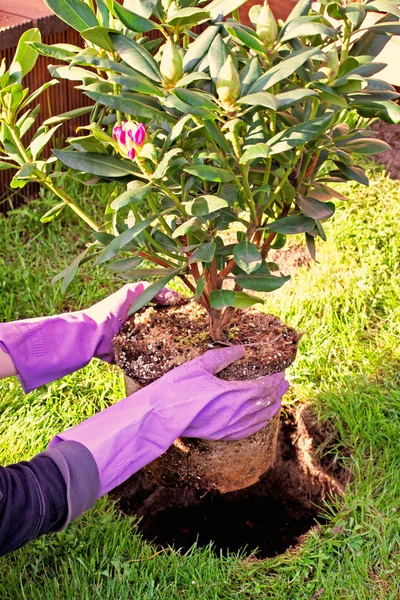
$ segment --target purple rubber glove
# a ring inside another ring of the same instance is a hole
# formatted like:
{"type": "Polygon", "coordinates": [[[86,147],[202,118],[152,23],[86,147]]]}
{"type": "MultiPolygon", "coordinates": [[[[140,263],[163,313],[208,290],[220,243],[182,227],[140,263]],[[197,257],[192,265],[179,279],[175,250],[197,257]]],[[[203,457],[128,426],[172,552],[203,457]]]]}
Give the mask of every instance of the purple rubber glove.
{"type": "Polygon", "coordinates": [[[244,355],[244,349],[241,345],[208,351],[201,357],[186,363],[174,369],[155,382],[72,428],[56,436],[50,443],[49,448],[63,441],[76,441],[86,447],[94,458],[98,468],[100,480],[99,497],[122,483],[133,474],[165,452],[179,436],[196,437],[211,440],[235,440],[247,437],[262,428],[279,409],[282,396],[289,388],[282,372],[252,381],[231,382],[219,379],[214,375],[244,355]]]}
{"type": "MultiPolygon", "coordinates": [[[[18,373],[18,377],[25,392],[29,392],[36,388],[69,374],[87,365],[94,356],[111,364],[114,359],[112,340],[127,318],[128,311],[136,299],[150,283],[144,282],[133,284],[127,284],[118,291],[88,309],[54,316],[22,320],[9,323],[0,323],[0,347],[10,354],[18,373]]],[[[176,303],[180,297],[178,293],[164,288],[153,300],[158,303],[170,305],[176,303]]]]}

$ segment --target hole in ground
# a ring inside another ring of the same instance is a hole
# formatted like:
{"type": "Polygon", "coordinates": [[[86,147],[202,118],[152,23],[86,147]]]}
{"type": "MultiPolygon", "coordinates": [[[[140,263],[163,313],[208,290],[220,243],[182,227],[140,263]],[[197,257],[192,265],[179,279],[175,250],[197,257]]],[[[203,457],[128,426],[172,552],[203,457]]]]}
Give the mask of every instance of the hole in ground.
{"type": "Polygon", "coordinates": [[[263,558],[275,556],[300,543],[305,535],[314,525],[325,522],[320,515],[323,502],[327,495],[333,496],[341,494],[349,478],[347,473],[325,449],[333,433],[326,424],[317,424],[315,417],[308,407],[285,415],[281,420],[278,448],[275,466],[266,473],[258,483],[246,489],[225,494],[213,491],[205,494],[194,489],[171,489],[155,485],[143,470],[113,492],[113,496],[119,498],[119,506],[123,513],[140,517],[139,528],[145,538],[161,547],[170,545],[178,549],[187,550],[196,542],[201,546],[207,545],[212,541],[216,552],[234,552],[241,550],[249,556],[257,548],[256,557],[263,558]],[[320,461],[316,458],[315,447],[325,445],[324,458],[320,461]]]}

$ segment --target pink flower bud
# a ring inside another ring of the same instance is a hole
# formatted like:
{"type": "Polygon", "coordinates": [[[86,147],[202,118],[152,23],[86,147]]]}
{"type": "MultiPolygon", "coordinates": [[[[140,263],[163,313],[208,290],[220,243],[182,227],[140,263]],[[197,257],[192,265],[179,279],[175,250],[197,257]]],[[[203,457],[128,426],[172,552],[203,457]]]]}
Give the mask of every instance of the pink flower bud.
{"type": "Polygon", "coordinates": [[[132,147],[128,152],[128,158],[132,160],[135,158],[136,154],[135,150],[132,147]]]}
{"type": "Polygon", "coordinates": [[[122,129],[119,125],[115,125],[113,128],[112,133],[113,138],[116,140],[118,140],[119,134],[122,129]]]}
{"type": "Polygon", "coordinates": [[[136,131],[133,135],[133,142],[139,146],[142,146],[144,142],[146,134],[146,127],[143,123],[139,123],[137,127],[136,131]]]}

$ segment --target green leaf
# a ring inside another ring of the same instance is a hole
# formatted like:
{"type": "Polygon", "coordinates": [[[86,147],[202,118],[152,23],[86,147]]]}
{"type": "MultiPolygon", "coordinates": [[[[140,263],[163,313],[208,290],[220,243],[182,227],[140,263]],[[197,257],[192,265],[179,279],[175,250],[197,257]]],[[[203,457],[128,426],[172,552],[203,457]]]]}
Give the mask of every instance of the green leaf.
{"type": "Polygon", "coordinates": [[[287,24],[299,17],[305,16],[309,14],[312,4],[312,0],[299,0],[295,5],[288,16],[285,22],[287,24]]]}
{"type": "Polygon", "coordinates": [[[49,118],[43,122],[43,125],[51,125],[59,123],[62,123],[71,119],[74,119],[78,117],[88,113],[92,111],[93,107],[91,106],[87,106],[85,107],[78,108],[67,112],[59,114],[49,118]]]}
{"type": "Polygon", "coordinates": [[[210,73],[212,80],[215,86],[218,77],[223,65],[229,53],[228,49],[222,38],[220,34],[217,34],[214,39],[212,43],[208,52],[208,58],[210,73]]]}
{"type": "Polygon", "coordinates": [[[277,97],[267,92],[258,92],[241,97],[237,100],[237,104],[243,104],[251,106],[262,106],[276,111],[279,107],[279,101],[277,97]]]}
{"type": "Polygon", "coordinates": [[[100,176],[110,178],[116,178],[125,176],[135,174],[133,166],[127,161],[123,161],[109,155],[84,152],[74,152],[53,149],[53,154],[66,166],[75,170],[100,176]]]}
{"type": "Polygon", "coordinates": [[[186,172],[207,181],[219,182],[225,183],[233,181],[234,177],[233,173],[225,169],[210,166],[206,165],[191,165],[193,166],[188,166],[183,169],[186,172]]]}
{"type": "Polygon", "coordinates": [[[157,82],[161,82],[161,77],[158,65],[150,53],[138,43],[125,35],[119,33],[109,34],[112,41],[121,58],[132,68],[142,74],[157,82]]]}
{"type": "Polygon", "coordinates": [[[91,42],[95,45],[109,52],[114,52],[114,46],[109,36],[109,32],[116,32],[113,29],[105,27],[100,26],[96,26],[84,30],[80,32],[81,36],[85,39],[91,42]]]}
{"type": "MultiPolygon", "coordinates": [[[[187,72],[194,70],[207,53],[213,40],[219,31],[219,26],[209,26],[197,37],[195,41],[190,44],[184,57],[183,64],[184,71],[187,72]]],[[[209,5],[207,9],[211,9],[209,5]]]]}
{"type": "Polygon", "coordinates": [[[86,90],[85,94],[94,101],[129,115],[132,115],[137,118],[141,118],[151,120],[161,120],[165,121],[172,120],[172,118],[159,108],[155,108],[147,99],[148,97],[144,95],[123,92],[117,96],[110,94],[95,92],[87,92],[86,90]]]}
{"type": "Polygon", "coordinates": [[[205,281],[204,277],[201,277],[197,282],[195,295],[194,296],[194,301],[197,302],[198,302],[205,288],[205,281]]]}
{"type": "Polygon", "coordinates": [[[203,195],[205,196],[200,196],[191,201],[190,201],[185,204],[185,208],[188,214],[194,216],[205,216],[210,214],[221,209],[229,206],[227,201],[219,197],[212,195],[203,195]]]}
{"type": "Polygon", "coordinates": [[[288,58],[279,62],[278,64],[272,67],[255,82],[251,87],[249,91],[251,94],[265,90],[272,87],[277,83],[290,76],[308,60],[313,56],[320,52],[321,47],[319,46],[311,49],[297,51],[290,54],[288,58]]]}
{"type": "Polygon", "coordinates": [[[75,67],[54,65],[49,65],[48,68],[50,75],[58,79],[64,79],[72,81],[82,81],[92,79],[99,79],[99,76],[95,73],[79,67],[75,67]]]}
{"type": "MultiPolygon", "coordinates": [[[[382,51],[390,39],[391,38],[382,31],[380,36],[377,34],[368,30],[360,36],[352,47],[350,51],[351,56],[356,56],[360,62],[370,62],[376,58],[382,51]]],[[[387,23],[393,21],[393,16],[389,15],[385,15],[376,22],[379,23],[387,23]]]]}
{"type": "Polygon", "coordinates": [[[239,162],[242,164],[246,164],[246,163],[259,158],[267,158],[271,152],[271,148],[266,144],[262,143],[258,143],[249,147],[243,154],[239,162]]]}
{"type": "Polygon", "coordinates": [[[364,20],[365,16],[365,9],[360,2],[352,2],[344,7],[344,12],[348,19],[352,24],[355,31],[361,24],[364,20]]]}
{"type": "Polygon", "coordinates": [[[10,67],[10,72],[14,70],[16,63],[19,64],[22,72],[22,76],[26,76],[34,67],[38,57],[37,52],[26,42],[41,42],[41,35],[39,29],[33,28],[24,32],[19,39],[16,51],[10,67]]]}
{"type": "Polygon", "coordinates": [[[126,230],[118,236],[113,239],[105,248],[97,260],[95,264],[101,264],[111,259],[123,248],[128,244],[157,219],[157,216],[153,216],[149,218],[137,223],[132,227],[126,230]]]}
{"type": "Polygon", "coordinates": [[[381,153],[390,150],[391,146],[382,140],[377,139],[373,138],[364,138],[362,139],[354,139],[347,142],[341,146],[345,150],[350,153],[354,152],[359,154],[372,155],[381,153]]]}
{"type": "Polygon", "coordinates": [[[334,214],[334,210],[329,205],[314,198],[310,197],[306,197],[299,195],[296,199],[296,203],[301,210],[304,215],[313,219],[325,220],[330,218],[334,214]]]}
{"type": "Polygon", "coordinates": [[[243,309],[252,306],[257,303],[263,303],[262,299],[250,295],[244,292],[236,292],[229,290],[213,290],[210,294],[210,303],[212,307],[217,310],[220,310],[225,307],[230,306],[243,309]]]}
{"type": "Polygon", "coordinates": [[[192,217],[192,218],[185,222],[180,225],[173,233],[172,237],[175,239],[191,231],[197,230],[201,228],[202,223],[199,218],[195,217],[192,217]]]}
{"type": "Polygon", "coordinates": [[[40,220],[41,223],[46,223],[51,221],[58,216],[67,205],[67,203],[63,201],[59,203],[53,207],[42,216],[40,220]]]}
{"type": "Polygon", "coordinates": [[[258,249],[255,245],[248,241],[244,240],[234,246],[233,251],[233,255],[235,260],[237,264],[245,273],[250,274],[255,271],[259,268],[262,262],[262,258],[260,253],[258,249]]]}
{"type": "Polygon", "coordinates": [[[55,132],[61,125],[61,124],[56,125],[46,132],[46,131],[41,134],[33,139],[29,147],[32,154],[32,159],[35,160],[40,154],[46,145],[51,139],[55,132]]]}
{"type": "Polygon", "coordinates": [[[124,6],[132,12],[146,18],[150,18],[154,12],[156,8],[158,0],[124,0],[124,6]]]}
{"type": "Polygon", "coordinates": [[[175,271],[173,268],[147,268],[143,269],[133,269],[128,271],[124,271],[124,278],[131,280],[139,279],[143,280],[150,277],[157,277],[161,275],[167,275],[175,271]]]}
{"type": "Polygon", "coordinates": [[[400,35],[400,23],[395,23],[387,22],[385,23],[377,23],[368,27],[368,31],[372,33],[381,34],[379,33],[385,34],[400,35]]]}
{"type": "Polygon", "coordinates": [[[301,215],[293,215],[279,219],[272,223],[268,224],[265,228],[267,231],[273,231],[277,233],[286,234],[295,234],[302,233],[310,231],[315,227],[315,223],[314,219],[301,215]]]}
{"type": "Polygon", "coordinates": [[[212,111],[215,109],[215,103],[213,97],[209,94],[188,89],[175,89],[174,93],[180,100],[184,102],[190,106],[199,107],[205,108],[212,111]]]}
{"type": "Polygon", "coordinates": [[[115,261],[115,262],[108,265],[109,269],[116,272],[124,272],[137,267],[144,261],[141,257],[134,257],[132,258],[127,258],[115,261]]]}
{"type": "Polygon", "coordinates": [[[334,161],[340,171],[343,173],[348,180],[353,180],[363,185],[369,186],[369,181],[364,171],[361,167],[353,166],[349,166],[339,162],[334,161]]]}
{"type": "Polygon", "coordinates": [[[248,0],[213,0],[209,5],[208,3],[207,8],[213,20],[219,20],[224,17],[236,10],[244,4],[248,0]]]}
{"type": "Polygon", "coordinates": [[[115,2],[113,6],[113,9],[116,15],[125,26],[132,31],[136,32],[141,33],[147,32],[158,28],[158,24],[144,17],[137,13],[132,12],[123,6],[115,2]]]}
{"type": "Polygon", "coordinates": [[[315,22],[310,22],[308,23],[304,23],[292,28],[279,39],[280,43],[285,43],[290,40],[296,38],[304,37],[308,37],[316,35],[320,35],[325,36],[331,38],[337,38],[337,33],[336,29],[327,26],[321,23],[315,22]]]}
{"type": "Polygon", "coordinates": [[[232,36],[238,39],[240,43],[246,47],[251,49],[259,53],[266,54],[266,51],[258,36],[252,29],[241,24],[240,23],[228,21],[228,22],[224,24],[226,31],[232,36]]]}
{"type": "Polygon", "coordinates": [[[184,87],[185,87],[196,81],[203,80],[208,80],[210,79],[209,75],[203,72],[192,72],[194,73],[189,73],[185,75],[175,84],[175,88],[184,87]]]}
{"type": "Polygon", "coordinates": [[[173,157],[182,152],[182,148],[173,148],[166,152],[162,159],[159,163],[153,175],[153,179],[162,179],[165,175],[173,157]]]}
{"type": "Polygon", "coordinates": [[[198,24],[201,20],[209,19],[210,13],[206,10],[200,8],[190,7],[186,7],[177,10],[172,13],[171,17],[166,20],[168,24],[174,27],[190,27],[198,24]]]}
{"type": "Polygon", "coordinates": [[[152,284],[143,291],[138,297],[128,312],[128,316],[136,312],[142,308],[156,296],[168,283],[171,279],[180,273],[181,269],[177,269],[168,272],[168,274],[152,284]]]}
{"type": "Polygon", "coordinates": [[[72,281],[76,274],[80,264],[89,260],[93,256],[87,256],[91,248],[89,247],[84,250],[73,260],[71,264],[53,278],[51,282],[53,286],[58,280],[63,279],[62,288],[62,293],[64,293],[69,285],[72,281]]]}
{"type": "Polygon", "coordinates": [[[110,206],[114,210],[118,210],[130,204],[135,202],[139,202],[143,200],[151,190],[151,184],[146,184],[138,181],[134,181],[130,183],[130,189],[124,192],[113,201],[110,206]]]}
{"type": "Polygon", "coordinates": [[[290,276],[286,276],[280,277],[271,275],[267,266],[264,262],[257,271],[249,275],[247,274],[239,274],[235,276],[235,283],[245,289],[261,292],[272,292],[283,286],[290,278],[290,276]]]}
{"type": "Polygon", "coordinates": [[[38,54],[55,59],[60,60],[66,61],[74,57],[77,54],[74,51],[62,48],[56,45],[49,45],[38,42],[31,41],[26,43],[35,50],[38,54]]]}
{"type": "Polygon", "coordinates": [[[287,92],[279,93],[276,96],[279,102],[278,110],[282,110],[287,108],[298,102],[310,97],[316,97],[317,93],[310,89],[297,88],[287,92]]]}
{"type": "Polygon", "coordinates": [[[15,164],[14,166],[12,163],[10,163],[3,161],[0,160],[0,170],[6,170],[12,168],[17,168],[15,164]]]}
{"type": "Polygon", "coordinates": [[[133,72],[134,74],[129,76],[121,75],[112,75],[109,77],[109,81],[122,85],[124,89],[123,91],[133,91],[145,94],[155,95],[161,97],[165,97],[165,92],[154,84],[144,77],[140,75],[133,72]]]}
{"type": "Polygon", "coordinates": [[[321,102],[327,102],[332,104],[343,108],[347,108],[347,103],[346,99],[326,85],[319,82],[315,84],[315,88],[321,92],[320,96],[321,102]]]}
{"type": "Polygon", "coordinates": [[[190,257],[189,264],[196,262],[210,263],[213,259],[215,253],[216,247],[216,243],[212,242],[213,243],[206,243],[199,246],[190,257]]]}
{"type": "Polygon", "coordinates": [[[75,29],[80,32],[91,27],[97,27],[98,22],[94,14],[87,4],[81,0],[43,0],[52,11],[55,14],[62,20],[75,29]]]}
{"type": "Polygon", "coordinates": [[[395,3],[388,0],[374,0],[371,2],[367,2],[369,3],[363,6],[366,11],[374,11],[391,14],[400,18],[400,12],[399,8],[395,4],[395,3]]]}
{"type": "Polygon", "coordinates": [[[274,136],[267,142],[271,149],[271,154],[279,154],[300,145],[304,144],[318,136],[327,128],[331,118],[330,114],[327,116],[310,120],[285,129],[274,136]]]}

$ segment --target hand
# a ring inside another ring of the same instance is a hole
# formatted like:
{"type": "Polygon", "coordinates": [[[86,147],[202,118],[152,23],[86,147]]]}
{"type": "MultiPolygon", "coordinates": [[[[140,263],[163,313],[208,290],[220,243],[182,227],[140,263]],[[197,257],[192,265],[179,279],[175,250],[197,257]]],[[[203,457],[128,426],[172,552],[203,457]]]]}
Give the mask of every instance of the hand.
{"type": "Polygon", "coordinates": [[[51,441],[50,447],[62,441],[78,441],[90,451],[96,462],[100,477],[99,497],[120,484],[133,474],[165,452],[179,435],[215,440],[234,440],[246,437],[261,429],[280,407],[281,397],[287,390],[288,386],[281,373],[252,381],[239,382],[220,380],[214,375],[244,355],[244,349],[241,345],[208,351],[201,357],[177,367],[158,380],[76,426],[58,435],[51,441]]]}
{"type": "MultiPolygon", "coordinates": [[[[145,281],[134,284],[128,284],[115,293],[88,309],[54,316],[23,320],[9,323],[0,323],[0,348],[9,354],[16,369],[24,391],[28,392],[40,386],[71,373],[87,365],[94,356],[108,362],[113,362],[114,358],[112,346],[112,339],[126,319],[130,307],[149,284],[145,281]]],[[[178,293],[164,288],[154,299],[160,304],[175,304],[180,298],[178,293]]],[[[4,374],[13,374],[7,370],[4,374]]]]}

